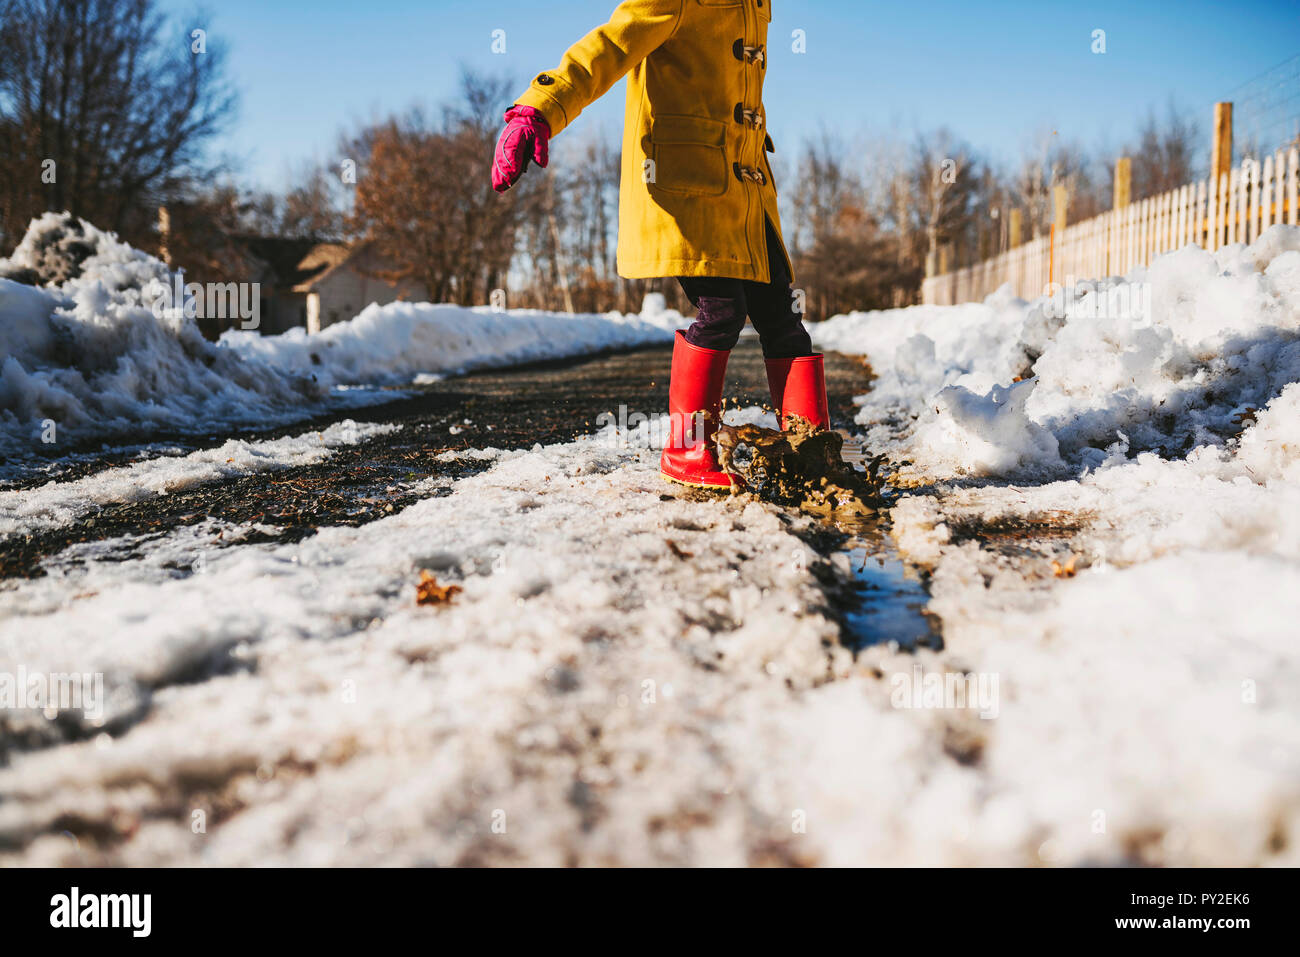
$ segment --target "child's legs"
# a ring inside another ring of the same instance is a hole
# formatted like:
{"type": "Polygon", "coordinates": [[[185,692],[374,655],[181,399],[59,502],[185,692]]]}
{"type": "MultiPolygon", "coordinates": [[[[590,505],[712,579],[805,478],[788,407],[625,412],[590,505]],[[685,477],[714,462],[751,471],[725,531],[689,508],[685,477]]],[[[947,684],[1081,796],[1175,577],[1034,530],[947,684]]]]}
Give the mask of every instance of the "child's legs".
{"type": "Polygon", "coordinates": [[[715,350],[730,351],[736,344],[745,323],[747,309],[745,285],[741,280],[713,277],[679,277],[679,282],[688,298],[698,310],[696,321],[684,333],[685,340],[695,346],[715,350]]]}
{"type": "Polygon", "coordinates": [[[801,316],[795,311],[791,282],[774,228],[768,220],[767,225],[767,240],[771,283],[744,282],[745,292],[750,318],[760,337],[765,358],[794,358],[813,354],[810,337],[803,324],[801,316]]]}

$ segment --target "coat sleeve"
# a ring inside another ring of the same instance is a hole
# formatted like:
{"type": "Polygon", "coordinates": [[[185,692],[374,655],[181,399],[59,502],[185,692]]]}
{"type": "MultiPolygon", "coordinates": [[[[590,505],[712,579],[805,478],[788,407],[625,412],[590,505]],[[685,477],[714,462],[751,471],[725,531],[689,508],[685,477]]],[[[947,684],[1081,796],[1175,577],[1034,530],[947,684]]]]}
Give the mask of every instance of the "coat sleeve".
{"type": "Polygon", "coordinates": [[[575,119],[582,110],[605,93],[620,79],[672,36],[681,22],[685,0],[624,0],[611,15],[608,23],[593,30],[566,52],[558,68],[538,75],[515,104],[534,107],[542,113],[551,129],[551,136],[557,135],[575,119]]]}

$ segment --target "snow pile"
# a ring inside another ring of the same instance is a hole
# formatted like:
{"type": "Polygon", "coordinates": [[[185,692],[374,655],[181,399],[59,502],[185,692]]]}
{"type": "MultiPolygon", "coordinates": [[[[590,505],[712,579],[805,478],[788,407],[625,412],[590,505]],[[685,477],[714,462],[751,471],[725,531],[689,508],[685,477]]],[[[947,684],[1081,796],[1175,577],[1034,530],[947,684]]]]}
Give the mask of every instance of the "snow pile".
{"type": "Polygon", "coordinates": [[[1237,461],[1254,481],[1264,483],[1285,482],[1300,486],[1300,383],[1289,384],[1257,417],[1256,424],[1245,433],[1237,451],[1237,461]]]}
{"type": "Polygon", "coordinates": [[[1300,674],[1295,624],[1300,614],[1300,485],[1285,476],[1295,475],[1298,386],[1273,402],[1238,457],[1210,446],[1172,462],[1150,452],[1106,466],[1080,479],[1035,486],[940,487],[938,494],[905,498],[893,512],[894,532],[905,555],[932,568],[930,611],[941,618],[946,649],[971,670],[1000,676],[1005,707],[984,741],[981,758],[1030,834],[1039,834],[1041,858],[1049,863],[1105,860],[1104,846],[1116,839],[1143,863],[1257,864],[1291,854],[1300,825],[1300,761],[1292,744],[1300,735],[1300,674]],[[1076,577],[1056,577],[1062,565],[1073,569],[1076,577]]]}
{"type": "Polygon", "coordinates": [[[83,220],[75,219],[67,214],[47,213],[33,221],[9,258],[0,261],[0,278],[6,279],[32,286],[61,285],[76,279],[86,273],[93,273],[114,262],[127,268],[127,272],[142,270],[138,284],[142,285],[150,279],[164,275],[157,267],[163,265],[115,240],[115,236],[102,232],[83,220]]]}
{"type": "Polygon", "coordinates": [[[930,485],[929,494],[905,497],[891,513],[902,554],[932,569],[930,611],[941,619],[946,652],[966,670],[1000,677],[1003,711],[978,737],[980,766],[992,785],[973,819],[958,819],[962,842],[973,851],[995,819],[1011,826],[1031,856],[1045,863],[1106,862],[1119,845],[1130,862],[1247,864],[1287,859],[1300,827],[1300,763],[1292,743],[1300,734],[1300,683],[1295,624],[1300,613],[1300,229],[1274,226],[1253,244],[1208,253],[1190,246],[1120,280],[1081,283],[1053,298],[1018,303],[1002,293],[981,304],[842,317],[816,333],[821,344],[864,352],[880,374],[879,391],[863,398],[859,420],[902,468],[900,478],[930,485]]]}
{"type": "Polygon", "coordinates": [[[1042,463],[1059,464],[1058,444],[1054,435],[1028,418],[1025,407],[1035,388],[1031,379],[1006,387],[994,385],[987,395],[980,395],[963,386],[947,386],[934,399],[935,415],[915,430],[914,443],[931,459],[962,462],[965,470],[977,474],[1011,474],[1027,466],[1042,463]]]}
{"type": "Polygon", "coordinates": [[[570,315],[531,310],[496,311],[490,307],[465,307],[443,304],[397,302],[382,306],[371,304],[352,320],[330,326],[312,337],[301,327],[273,337],[235,330],[225,333],[219,343],[249,361],[301,376],[312,376],[329,385],[372,384],[402,385],[420,379],[464,373],[476,369],[507,366],[672,341],[674,330],[683,326],[681,314],[670,310],[647,316],[616,313],[570,315]]]}
{"type": "Polygon", "coordinates": [[[238,354],[205,341],[193,319],[157,317],[143,292],[152,282],[167,283],[166,265],[84,222],[49,212],[34,223],[12,258],[0,262],[0,273],[53,282],[37,288],[0,278],[0,455],[7,458],[35,449],[48,453],[71,442],[111,435],[134,437],[157,431],[194,432],[213,428],[266,427],[303,416],[304,407],[317,405],[325,395],[317,384],[263,365],[242,361],[238,354]]]}
{"type": "Polygon", "coordinates": [[[1082,283],[1026,304],[1001,290],[983,303],[951,307],[922,307],[839,317],[813,329],[821,347],[866,355],[881,378],[859,417],[873,442],[911,460],[920,476],[987,475],[1064,476],[1147,450],[1178,457],[1201,445],[1225,446],[1240,430],[1242,416],[1262,407],[1288,384],[1300,380],[1300,228],[1274,225],[1250,246],[1234,245],[1211,254],[1194,246],[1160,257],[1149,270],[1137,268],[1125,278],[1082,283]],[[1004,391],[1020,378],[1033,381],[1012,393],[1004,391]]]}
{"type": "Polygon", "coordinates": [[[0,260],[0,458],[50,454],[70,444],[113,436],[137,439],[155,432],[193,433],[220,430],[268,428],[309,417],[330,408],[350,408],[391,398],[390,393],[340,388],[346,386],[401,385],[469,370],[671,341],[674,329],[684,324],[681,316],[657,303],[651,316],[553,314],[535,311],[497,312],[443,305],[402,303],[368,307],[358,316],[311,338],[301,328],[272,338],[235,330],[215,344],[204,339],[193,319],[154,307],[149,292],[173,282],[164,263],[69,215],[49,213],[34,222],[10,260],[0,260]]]}
{"type": "Polygon", "coordinates": [[[1025,356],[1019,340],[1026,323],[1026,302],[1013,297],[1005,286],[984,302],[950,306],[920,306],[836,317],[809,327],[818,347],[867,357],[879,378],[872,391],[881,400],[908,405],[926,401],[946,385],[961,384],[985,393],[994,383],[1008,383],[1025,369],[1025,356]]]}

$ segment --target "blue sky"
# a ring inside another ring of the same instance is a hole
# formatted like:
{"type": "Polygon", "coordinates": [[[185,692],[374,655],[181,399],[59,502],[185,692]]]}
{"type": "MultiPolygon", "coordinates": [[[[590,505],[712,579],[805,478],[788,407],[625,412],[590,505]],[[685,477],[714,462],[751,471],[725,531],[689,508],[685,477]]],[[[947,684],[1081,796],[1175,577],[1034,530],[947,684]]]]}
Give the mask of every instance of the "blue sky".
{"type": "MultiPolygon", "coordinates": [[[[1171,0],[994,2],[933,0],[906,3],[871,0],[772,0],[771,61],[765,99],[774,136],[788,145],[828,127],[851,140],[863,131],[920,130],[946,125],[994,159],[1011,160],[1035,133],[1048,128],[1088,146],[1125,143],[1151,105],[1162,109],[1171,95],[1207,126],[1213,103],[1268,68],[1300,52],[1300,0],[1171,0]],[[793,54],[788,37],[794,29],[806,30],[808,53],[793,54]],[[1106,30],[1106,54],[1090,52],[1094,29],[1106,30]]],[[[192,1],[160,0],[162,10],[203,26],[228,47],[229,73],[242,98],[238,119],[219,146],[239,159],[244,183],[281,189],[307,160],[331,158],[339,128],[418,104],[432,105],[454,93],[462,65],[516,78],[521,86],[536,72],[555,65],[566,47],[608,16],[617,0],[311,0],[226,0],[196,21],[192,1]],[[507,54],[492,53],[492,31],[506,29],[507,54]]],[[[565,133],[571,140],[621,127],[621,84],[565,133]]]]}

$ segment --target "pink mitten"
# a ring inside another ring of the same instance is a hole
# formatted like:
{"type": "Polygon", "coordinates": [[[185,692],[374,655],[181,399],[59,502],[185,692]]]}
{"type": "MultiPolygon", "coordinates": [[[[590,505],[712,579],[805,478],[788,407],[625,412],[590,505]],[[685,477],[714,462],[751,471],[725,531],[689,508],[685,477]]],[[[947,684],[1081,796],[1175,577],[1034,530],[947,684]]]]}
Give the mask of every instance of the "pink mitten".
{"type": "Polygon", "coordinates": [[[493,186],[497,192],[504,192],[513,186],[527,168],[530,158],[544,169],[548,164],[550,128],[541,112],[530,106],[514,106],[503,115],[507,124],[497,144],[492,172],[493,186]]]}

